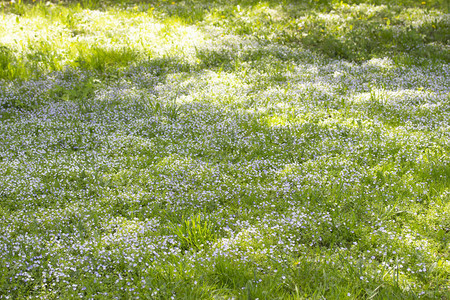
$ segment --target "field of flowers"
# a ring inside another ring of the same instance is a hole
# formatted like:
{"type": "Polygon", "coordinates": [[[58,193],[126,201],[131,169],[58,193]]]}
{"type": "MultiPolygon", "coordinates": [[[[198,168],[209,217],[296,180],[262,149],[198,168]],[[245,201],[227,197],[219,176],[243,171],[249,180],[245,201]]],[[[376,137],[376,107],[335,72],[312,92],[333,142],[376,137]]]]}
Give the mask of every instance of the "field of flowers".
{"type": "Polygon", "coordinates": [[[306,1],[98,1],[2,1],[0,12],[0,299],[450,299],[450,15],[444,1],[306,1]]]}

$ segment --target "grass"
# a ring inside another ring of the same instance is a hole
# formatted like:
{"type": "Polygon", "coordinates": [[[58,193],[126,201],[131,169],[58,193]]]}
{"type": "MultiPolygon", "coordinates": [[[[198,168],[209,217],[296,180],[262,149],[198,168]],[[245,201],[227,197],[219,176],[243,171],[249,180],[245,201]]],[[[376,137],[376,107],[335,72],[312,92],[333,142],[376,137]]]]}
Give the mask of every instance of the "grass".
{"type": "Polygon", "coordinates": [[[449,299],[450,159],[449,13],[445,1],[346,1],[109,1],[17,1],[0,3],[0,299],[416,299],[449,299]]]}

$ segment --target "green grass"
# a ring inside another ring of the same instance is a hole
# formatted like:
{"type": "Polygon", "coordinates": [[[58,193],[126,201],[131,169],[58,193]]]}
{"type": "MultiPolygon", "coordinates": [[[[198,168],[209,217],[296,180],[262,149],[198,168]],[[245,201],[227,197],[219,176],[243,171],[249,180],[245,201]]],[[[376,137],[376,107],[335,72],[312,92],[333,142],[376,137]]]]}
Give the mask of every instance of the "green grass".
{"type": "Polygon", "coordinates": [[[450,297],[450,153],[449,16],[445,1],[261,1],[57,1],[0,1],[0,269],[0,299],[446,299],[450,297]]]}

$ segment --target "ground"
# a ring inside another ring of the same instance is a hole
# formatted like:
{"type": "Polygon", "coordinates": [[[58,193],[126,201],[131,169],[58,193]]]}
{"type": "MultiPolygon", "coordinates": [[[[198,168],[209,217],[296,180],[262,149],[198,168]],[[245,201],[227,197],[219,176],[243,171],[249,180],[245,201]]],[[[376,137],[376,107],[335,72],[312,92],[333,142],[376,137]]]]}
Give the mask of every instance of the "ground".
{"type": "Polygon", "coordinates": [[[415,299],[446,299],[450,297],[450,49],[449,45],[450,17],[444,1],[350,1],[160,1],[146,2],[118,1],[44,2],[0,1],[0,295],[0,299],[415,299]]]}

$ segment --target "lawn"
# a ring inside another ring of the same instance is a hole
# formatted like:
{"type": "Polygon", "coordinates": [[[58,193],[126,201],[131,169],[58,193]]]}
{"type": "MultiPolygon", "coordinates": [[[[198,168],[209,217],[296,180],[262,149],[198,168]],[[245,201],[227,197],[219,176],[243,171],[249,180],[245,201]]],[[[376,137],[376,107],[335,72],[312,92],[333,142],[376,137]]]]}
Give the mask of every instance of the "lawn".
{"type": "Polygon", "coordinates": [[[438,299],[450,299],[450,16],[446,0],[288,1],[225,0],[145,1],[0,1],[0,299],[438,299]]]}

